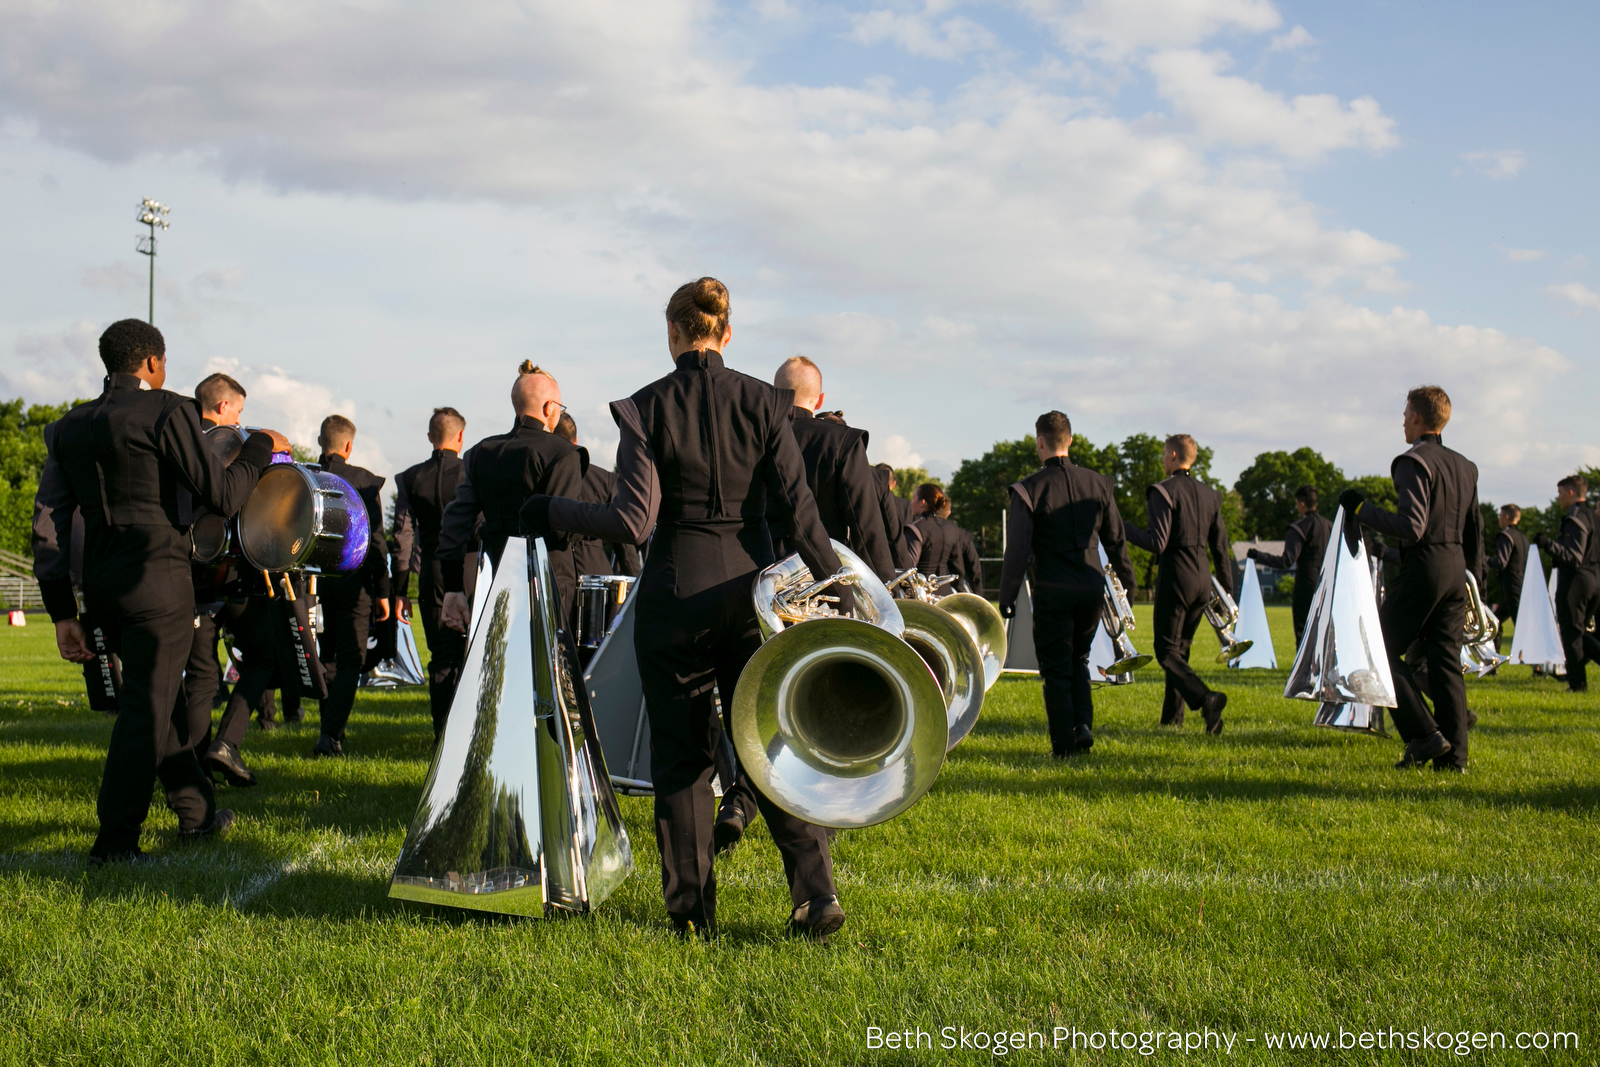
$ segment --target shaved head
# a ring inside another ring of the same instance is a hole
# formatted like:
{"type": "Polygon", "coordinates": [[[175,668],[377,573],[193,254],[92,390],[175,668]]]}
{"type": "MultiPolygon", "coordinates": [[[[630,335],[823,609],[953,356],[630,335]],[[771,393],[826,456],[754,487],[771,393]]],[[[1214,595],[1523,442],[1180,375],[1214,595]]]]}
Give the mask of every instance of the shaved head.
{"type": "Polygon", "coordinates": [[[776,387],[793,391],[796,405],[814,411],[823,396],[822,376],[816,364],[806,356],[794,356],[786,360],[777,371],[773,382],[776,387]]]}
{"type": "Polygon", "coordinates": [[[540,421],[547,431],[553,431],[563,411],[560,388],[555,379],[542,370],[534,369],[520,374],[511,391],[511,401],[516,415],[540,421]]]}

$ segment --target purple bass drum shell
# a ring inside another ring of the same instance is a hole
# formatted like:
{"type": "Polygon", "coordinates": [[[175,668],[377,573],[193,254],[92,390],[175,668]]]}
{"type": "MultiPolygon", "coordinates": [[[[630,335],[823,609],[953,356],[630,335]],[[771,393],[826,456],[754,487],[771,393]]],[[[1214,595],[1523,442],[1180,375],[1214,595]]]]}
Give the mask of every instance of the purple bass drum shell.
{"type": "Polygon", "coordinates": [[[325,574],[349,574],[360,568],[366,556],[370,534],[369,516],[360,495],[343,479],[319,468],[292,462],[268,466],[237,518],[238,539],[241,555],[254,569],[277,572],[296,570],[325,574]]]}

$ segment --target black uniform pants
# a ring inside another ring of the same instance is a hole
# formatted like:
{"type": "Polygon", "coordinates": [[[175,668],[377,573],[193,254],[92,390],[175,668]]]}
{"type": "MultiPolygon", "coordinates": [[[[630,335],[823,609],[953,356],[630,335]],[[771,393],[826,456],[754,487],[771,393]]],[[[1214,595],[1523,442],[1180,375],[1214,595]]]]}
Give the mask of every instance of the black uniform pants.
{"type": "Polygon", "coordinates": [[[235,646],[243,656],[238,668],[239,679],[233,688],[218,725],[217,740],[238,748],[248,732],[252,710],[260,707],[263,720],[272,717],[272,705],[267,696],[274,679],[276,665],[271,642],[269,601],[261,597],[252,597],[245,605],[229,605],[226,611],[235,646]]]}
{"type": "MultiPolygon", "coordinates": [[[[458,631],[440,624],[439,619],[444,595],[441,563],[424,554],[418,578],[418,595],[417,602],[429,651],[428,677],[430,702],[435,738],[441,737],[460,678],[466,650],[466,636],[458,631]]],[[[477,555],[469,552],[463,560],[464,592],[471,599],[477,569],[477,555]]]]}
{"type": "Polygon", "coordinates": [[[182,696],[182,674],[195,640],[193,594],[187,587],[167,593],[140,588],[130,594],[101,600],[87,594],[97,621],[105,632],[108,646],[120,656],[123,671],[118,707],[97,802],[99,832],[90,852],[94,856],[115,856],[137,849],[142,826],[148,814],[154,782],[159,779],[181,829],[192,830],[209,825],[215,810],[213,786],[193,750],[199,738],[191,735],[187,704],[182,696]]]}
{"type": "Polygon", "coordinates": [[[1302,581],[1297,577],[1293,592],[1291,606],[1293,626],[1297,651],[1302,641],[1315,593],[1315,587],[1302,581]]]}
{"type": "Polygon", "coordinates": [[[352,710],[359,681],[365,665],[368,635],[371,623],[372,602],[369,594],[356,580],[323,580],[320,591],[324,617],[325,639],[332,639],[337,671],[328,686],[328,697],[321,702],[321,732],[341,741],[352,710]]]}
{"type": "Polygon", "coordinates": [[[1092,643],[1099,625],[1104,598],[1104,593],[1040,588],[1034,595],[1033,634],[1038,665],[1043,684],[1044,701],[1052,749],[1056,755],[1064,754],[1074,749],[1074,733],[1078,727],[1093,727],[1093,710],[1088,662],[1092,643]]]}
{"type": "MultiPolygon", "coordinates": [[[[714,795],[711,787],[716,743],[711,726],[713,687],[719,687],[728,707],[741,671],[762,642],[749,595],[750,580],[742,578],[680,600],[668,590],[647,590],[641,595],[635,645],[651,730],[651,759],[657,843],[661,853],[663,890],[667,911],[675,923],[693,922],[704,930],[715,923],[716,880],[713,865],[714,795]]],[[[781,856],[795,906],[817,897],[836,893],[827,832],[783,811],[758,791],[752,791],[781,856]]]]}
{"type": "Polygon", "coordinates": [[[1504,597],[1498,607],[1498,613],[1499,625],[1496,632],[1495,643],[1496,653],[1501,652],[1505,627],[1509,623],[1514,626],[1520,607],[1520,593],[1515,596],[1504,597]]]}
{"type": "Polygon", "coordinates": [[[1211,595],[1209,585],[1191,593],[1174,584],[1165,584],[1158,580],[1154,606],[1153,631],[1153,655],[1165,674],[1165,688],[1161,716],[1162,725],[1179,725],[1183,724],[1185,704],[1191,710],[1198,709],[1211,691],[1187,662],[1193,637],[1204,616],[1204,609],[1211,595]]]}
{"type": "Polygon", "coordinates": [[[1392,715],[1402,739],[1409,742],[1439,730],[1452,745],[1452,751],[1436,764],[1466,764],[1468,739],[1465,683],[1461,669],[1461,651],[1466,614],[1465,565],[1460,545],[1427,545],[1407,548],[1396,582],[1386,595],[1380,615],[1398,705],[1392,715]],[[1432,714],[1423,700],[1416,676],[1406,661],[1407,653],[1426,665],[1424,682],[1433,705],[1432,714]]]}
{"type": "Polygon", "coordinates": [[[218,689],[221,672],[216,652],[218,625],[215,616],[208,612],[198,612],[184,672],[182,692],[179,698],[185,720],[189,747],[203,756],[210,741],[212,705],[218,689]]]}
{"type": "Polygon", "coordinates": [[[1558,585],[1557,618],[1565,657],[1568,687],[1571,691],[1582,692],[1587,690],[1586,662],[1600,661],[1600,641],[1587,628],[1588,622],[1600,609],[1600,572],[1579,568],[1558,585]]]}

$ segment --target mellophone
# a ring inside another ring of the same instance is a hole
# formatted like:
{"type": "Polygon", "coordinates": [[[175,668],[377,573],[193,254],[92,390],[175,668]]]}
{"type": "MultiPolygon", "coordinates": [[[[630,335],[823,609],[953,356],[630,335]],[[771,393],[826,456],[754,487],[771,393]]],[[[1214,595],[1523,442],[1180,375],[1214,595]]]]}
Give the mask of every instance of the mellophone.
{"type": "MultiPolygon", "coordinates": [[[[198,564],[220,564],[231,556],[241,559],[254,572],[279,573],[301,571],[313,574],[351,574],[365,561],[370,534],[370,519],[361,497],[345,480],[316,466],[295,462],[288,453],[274,453],[272,465],[265,471],[237,516],[231,519],[203,510],[191,526],[192,559],[198,564]]],[[[215,426],[206,435],[221,434],[227,446],[224,457],[228,463],[237,456],[252,429],[233,426],[215,426]]]]}

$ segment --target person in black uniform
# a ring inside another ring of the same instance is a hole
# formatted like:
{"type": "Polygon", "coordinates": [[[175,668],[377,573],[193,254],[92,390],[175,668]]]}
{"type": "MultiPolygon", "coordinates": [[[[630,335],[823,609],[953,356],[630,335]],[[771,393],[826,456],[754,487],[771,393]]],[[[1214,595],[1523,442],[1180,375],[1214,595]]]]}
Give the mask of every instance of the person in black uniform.
{"type": "Polygon", "coordinates": [[[1585,692],[1587,687],[1586,662],[1600,660],[1600,640],[1586,628],[1600,607],[1600,529],[1595,512],[1587,502],[1587,484],[1584,476],[1574,474],[1558,482],[1557,506],[1565,512],[1557,538],[1539,534],[1535,543],[1554,560],[1557,573],[1556,604],[1557,618],[1566,661],[1567,682],[1570,692],[1585,692]]]}
{"type": "MultiPolygon", "coordinates": [[[[774,387],[793,393],[792,429],[806,468],[807,483],[828,536],[850,546],[883,582],[894,578],[894,562],[885,530],[877,483],[866,457],[867,432],[816,416],[825,398],[820,369],[806,356],[793,356],[783,363],[774,376],[774,387]]],[[[773,524],[774,551],[780,558],[791,554],[785,530],[773,524]]]]}
{"type": "Polygon", "coordinates": [[[1069,418],[1062,412],[1052,410],[1036,419],[1036,446],[1043,468],[1009,487],[1010,500],[1007,515],[1007,547],[1002,569],[999,599],[1001,616],[1011,619],[1030,561],[1036,568],[1033,590],[1033,633],[1053,755],[1061,759],[1093,747],[1093,710],[1088,659],[1101,616],[1107,587],[1097,551],[1102,544],[1124,589],[1133,589],[1135,580],[1112,478],[1074,465],[1068,458],[1073,435],[1069,418]]]}
{"type": "Polygon", "coordinates": [[[1310,609],[1320,577],[1320,571],[1332,526],[1331,522],[1317,512],[1319,493],[1313,485],[1303,485],[1295,492],[1295,501],[1299,516],[1286,532],[1283,553],[1275,556],[1253,548],[1247,551],[1248,558],[1275,569],[1295,568],[1294,588],[1291,607],[1296,645],[1301,643],[1310,609]]]}
{"type": "Polygon", "coordinates": [[[385,511],[380,493],[386,479],[347,462],[356,436],[356,425],[342,415],[331,415],[323,420],[318,439],[322,468],[348,482],[365,504],[369,522],[369,545],[362,566],[352,575],[323,575],[317,583],[327,641],[331,641],[336,667],[326,698],[320,704],[321,732],[312,754],[321,757],[343,756],[343,739],[367,656],[367,641],[374,614],[379,622],[388,619],[391,611],[388,548],[384,530],[385,511]]]}
{"type": "Polygon", "coordinates": [[[1514,624],[1519,611],[1521,594],[1528,555],[1528,541],[1519,528],[1521,508],[1514,504],[1505,504],[1498,511],[1499,534],[1489,564],[1499,572],[1501,599],[1493,607],[1500,624],[1496,633],[1496,652],[1500,651],[1506,622],[1514,624]]]}
{"type": "MultiPolygon", "coordinates": [[[[638,548],[630,543],[605,542],[579,533],[569,536],[576,574],[581,575],[610,575],[636,577],[642,572],[638,548]]],[[[615,473],[589,461],[587,449],[578,446],[585,465],[582,501],[608,505],[614,495],[615,473]]],[[[555,429],[556,434],[577,445],[577,426],[570,414],[563,413],[555,429]]],[[[575,617],[578,606],[575,602],[571,610],[575,617]]]]}
{"type": "MultiPolygon", "coordinates": [[[[952,524],[956,539],[956,552],[952,562],[952,572],[960,576],[964,590],[968,592],[981,595],[983,588],[981,562],[973,534],[965,528],[952,524]]],[[[948,520],[951,510],[950,502],[946,500],[940,512],[940,517],[948,520]]]]}
{"type": "MultiPolygon", "coordinates": [[[[409,624],[411,606],[408,596],[411,573],[418,577],[418,602],[430,658],[427,670],[431,713],[436,743],[442,734],[464,662],[466,642],[461,632],[439,625],[444,593],[441,563],[436,559],[444,511],[455,497],[466,469],[460,455],[464,442],[465,419],[454,407],[435,407],[428,423],[427,439],[433,447],[430,458],[396,475],[396,500],[391,567],[391,588],[396,600],[400,623],[409,624]]],[[[464,589],[470,597],[476,577],[476,551],[464,552],[464,589]]]]}
{"type": "Polygon", "coordinates": [[[1191,468],[1199,453],[1193,437],[1181,433],[1165,440],[1161,464],[1169,477],[1146,490],[1148,529],[1126,523],[1127,540],[1155,555],[1158,561],[1153,622],[1153,655],[1165,673],[1166,685],[1161,715],[1162,725],[1182,726],[1186,708],[1201,711],[1208,734],[1221,734],[1227,694],[1209,689],[1187,662],[1193,637],[1213,593],[1212,572],[1227,593],[1233,595],[1232,556],[1218,492],[1192,476],[1191,468]]]}
{"type": "MultiPolygon", "coordinates": [[[[750,591],[758,572],[775,561],[767,515],[781,518],[800,557],[815,575],[831,575],[840,567],[805,481],[805,467],[790,427],[791,394],[727,368],[721,354],[731,338],[727,291],[716,279],[704,278],[679,288],[667,306],[667,340],[676,370],[611,407],[622,436],[618,451],[616,495],[609,506],[535,495],[523,510],[523,529],[530,537],[561,529],[640,544],[656,528],[637,596],[635,643],[651,729],[655,819],[667,911],[676,929],[708,936],[715,930],[716,881],[714,868],[712,687],[731,697],[743,667],[762,643],[750,591]]],[[[827,832],[786,813],[758,792],[757,805],[782,856],[792,899],[791,932],[824,938],[842,926],[827,832]]],[[[854,603],[851,589],[838,589],[844,612],[854,603]]]]}
{"type": "Polygon", "coordinates": [[[892,466],[886,463],[878,463],[874,468],[879,485],[880,508],[896,571],[902,571],[916,567],[921,553],[921,534],[914,522],[911,501],[894,493],[898,483],[892,466]]]}
{"type": "Polygon", "coordinates": [[[159,778],[185,838],[221,834],[233,823],[232,811],[216,808],[212,785],[193,749],[180,696],[182,671],[193,639],[195,608],[188,529],[196,502],[224,515],[233,515],[247,498],[276,446],[288,443],[276,432],[253,433],[232,465],[225,467],[204,443],[198,407],[189,398],[164,390],[167,360],[161,332],[140,320],[121,320],[99,338],[100,355],[108,373],[101,397],[72,408],[57,424],[46,466],[54,467],[36,499],[33,527],[35,574],[56,629],[58,649],[66,660],[83,663],[94,657],[77,611],[66,550],[74,508],[81,508],[85,524],[83,587],[85,602],[123,665],[117,712],[97,804],[100,828],[89,855],[91,865],[140,858],[139,840],[155,780],[159,778]]]}
{"type": "Polygon", "coordinates": [[[1399,503],[1394,513],[1367,502],[1359,491],[1349,488],[1341,494],[1339,504],[1361,524],[1401,541],[1399,574],[1381,606],[1382,630],[1396,689],[1397,705],[1393,717],[1406,747],[1397,768],[1415,767],[1432,760],[1436,770],[1464,771],[1467,760],[1469,718],[1460,658],[1467,604],[1465,577],[1470,569],[1481,588],[1485,557],[1475,464],[1442,444],[1441,433],[1451,417],[1450,398],[1439,386],[1423,386],[1410,390],[1403,413],[1403,435],[1412,448],[1394,460],[1391,471],[1399,503]],[[1426,683],[1434,708],[1429,712],[1407,658],[1408,654],[1426,665],[1426,683]]]}
{"type": "Polygon", "coordinates": [[[924,575],[955,575],[971,588],[980,580],[976,553],[964,531],[949,520],[950,502],[941,489],[933,483],[925,483],[917,488],[912,501],[913,512],[916,516],[914,523],[923,538],[916,569],[924,575]]]}
{"type": "MultiPolygon", "coordinates": [[[[516,418],[511,431],[483,439],[465,454],[463,462],[466,472],[453,501],[445,508],[437,553],[446,594],[440,621],[465,634],[470,620],[463,561],[481,518],[480,544],[497,566],[508,538],[519,533],[519,508],[534,493],[581,499],[583,492],[583,455],[573,443],[553,432],[565,408],[557,380],[528,361],[524,361],[510,395],[516,418]]],[[[565,537],[553,537],[547,542],[551,570],[563,614],[576,599],[576,570],[570,545],[565,537]]]]}

